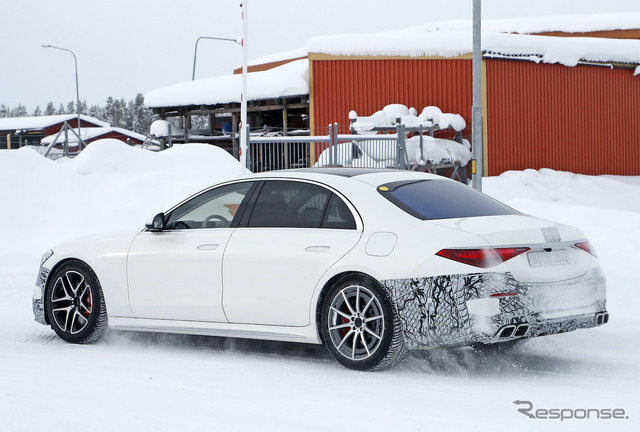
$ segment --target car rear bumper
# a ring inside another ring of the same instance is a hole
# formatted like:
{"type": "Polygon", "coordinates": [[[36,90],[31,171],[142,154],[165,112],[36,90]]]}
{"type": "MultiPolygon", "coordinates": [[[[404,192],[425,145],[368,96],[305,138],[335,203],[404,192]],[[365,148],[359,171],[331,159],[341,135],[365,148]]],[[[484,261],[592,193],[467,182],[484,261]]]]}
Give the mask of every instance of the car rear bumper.
{"type": "Polygon", "coordinates": [[[479,342],[491,343],[526,337],[534,337],[571,331],[581,328],[588,328],[604,324],[609,320],[606,308],[606,280],[600,267],[594,267],[581,277],[553,283],[523,283],[518,281],[509,273],[487,273],[439,276],[428,278],[385,280],[381,282],[390,295],[400,317],[407,344],[410,349],[455,345],[467,345],[479,342]]]}

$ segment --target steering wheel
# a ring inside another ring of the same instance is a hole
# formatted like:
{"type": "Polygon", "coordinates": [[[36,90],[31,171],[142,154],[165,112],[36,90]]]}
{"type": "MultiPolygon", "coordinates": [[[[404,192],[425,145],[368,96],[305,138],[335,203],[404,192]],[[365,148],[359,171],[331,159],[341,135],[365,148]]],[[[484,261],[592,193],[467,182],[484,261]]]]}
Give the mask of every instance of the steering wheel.
{"type": "Polygon", "coordinates": [[[216,219],[222,222],[224,227],[228,227],[230,225],[230,221],[223,216],[217,214],[213,214],[208,216],[204,219],[202,226],[202,228],[207,228],[208,224],[211,220],[216,219]]]}

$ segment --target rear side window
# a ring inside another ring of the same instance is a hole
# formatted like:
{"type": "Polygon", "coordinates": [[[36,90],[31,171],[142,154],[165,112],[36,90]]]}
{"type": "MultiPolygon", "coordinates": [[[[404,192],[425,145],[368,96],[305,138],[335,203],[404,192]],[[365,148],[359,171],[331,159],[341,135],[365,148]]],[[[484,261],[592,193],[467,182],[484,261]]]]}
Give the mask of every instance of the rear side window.
{"type": "Polygon", "coordinates": [[[248,223],[248,227],[286,227],[309,228],[320,228],[325,208],[330,196],[331,192],[319,186],[303,182],[287,181],[267,181],[259,195],[248,223]]]}
{"type": "Polygon", "coordinates": [[[329,190],[319,185],[304,182],[280,180],[267,180],[257,198],[247,225],[249,227],[272,227],[305,228],[356,229],[356,223],[354,217],[345,202],[329,190]]]}
{"type": "Polygon", "coordinates": [[[389,183],[378,187],[379,193],[400,208],[415,217],[422,220],[457,218],[502,215],[516,215],[521,213],[486,195],[458,182],[443,180],[420,180],[418,181],[405,181],[389,183]]]}

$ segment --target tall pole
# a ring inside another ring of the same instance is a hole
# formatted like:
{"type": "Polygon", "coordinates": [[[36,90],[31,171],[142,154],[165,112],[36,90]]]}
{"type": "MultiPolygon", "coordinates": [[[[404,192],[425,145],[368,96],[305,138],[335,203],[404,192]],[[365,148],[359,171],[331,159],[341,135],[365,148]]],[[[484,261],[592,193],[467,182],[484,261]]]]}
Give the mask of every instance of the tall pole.
{"type": "Polygon", "coordinates": [[[82,137],[81,131],[80,108],[79,90],[78,79],[78,75],[77,60],[76,56],[73,51],[68,49],[50,45],[42,45],[43,48],[52,48],[64,51],[71,53],[74,59],[75,73],[76,95],[77,98],[76,103],[77,121],[78,131],[78,135],[79,143],[78,141],[79,148],[81,151],[83,142],[82,137]]]}
{"type": "Polygon", "coordinates": [[[483,161],[483,139],[482,122],[481,81],[481,63],[482,59],[481,38],[481,0],[473,0],[473,58],[472,62],[473,84],[472,119],[472,155],[473,159],[472,166],[472,176],[473,186],[477,191],[482,191],[483,161]]]}
{"type": "Polygon", "coordinates": [[[247,132],[247,69],[248,57],[247,48],[248,26],[248,0],[243,0],[242,3],[242,78],[241,105],[241,117],[240,140],[240,162],[242,166],[246,167],[247,161],[248,141],[247,132]]]}
{"type": "Polygon", "coordinates": [[[196,65],[197,55],[198,44],[201,39],[216,40],[226,41],[230,41],[238,44],[241,45],[240,41],[236,39],[226,38],[212,37],[200,36],[202,37],[198,37],[195,43],[194,54],[193,67],[192,76],[192,80],[196,79],[195,78],[196,65]]]}

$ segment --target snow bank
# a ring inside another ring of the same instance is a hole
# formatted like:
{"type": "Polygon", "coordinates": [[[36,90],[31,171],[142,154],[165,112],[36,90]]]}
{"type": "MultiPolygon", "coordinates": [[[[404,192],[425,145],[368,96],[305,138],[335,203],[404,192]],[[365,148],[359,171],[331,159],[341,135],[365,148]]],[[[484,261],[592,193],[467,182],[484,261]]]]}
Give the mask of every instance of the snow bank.
{"type": "Polygon", "coordinates": [[[213,146],[193,144],[179,145],[158,153],[131,147],[116,139],[106,139],[93,142],[74,159],[48,160],[29,148],[17,150],[0,150],[0,182],[6,186],[0,189],[0,202],[4,210],[0,214],[0,271],[21,266],[33,269],[42,253],[58,242],[80,236],[122,229],[142,229],[147,219],[203,188],[215,183],[247,172],[236,160],[225,151],[213,146]]]}
{"type": "MultiPolygon", "coordinates": [[[[241,90],[241,74],[230,75],[185,82],[154,90],[145,96],[145,105],[152,107],[220,104],[236,102],[240,104],[241,90]]],[[[302,59],[265,71],[249,73],[247,81],[247,100],[255,100],[309,94],[308,65],[308,59],[302,59]]]]}

